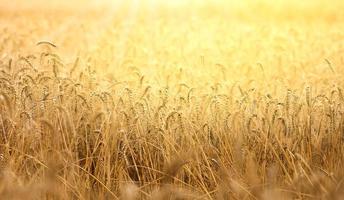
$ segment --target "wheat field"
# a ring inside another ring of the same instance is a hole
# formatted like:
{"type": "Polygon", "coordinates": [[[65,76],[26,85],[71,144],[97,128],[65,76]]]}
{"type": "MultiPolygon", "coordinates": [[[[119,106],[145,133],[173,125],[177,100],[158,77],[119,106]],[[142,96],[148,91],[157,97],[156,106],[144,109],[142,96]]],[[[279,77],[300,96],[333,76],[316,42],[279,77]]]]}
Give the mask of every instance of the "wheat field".
{"type": "Polygon", "coordinates": [[[216,200],[239,199],[344,199],[344,2],[332,0],[245,0],[241,1],[209,0],[169,1],[147,0],[116,1],[76,0],[70,1],[16,0],[0,0],[0,199],[116,199],[127,200],[150,199],[154,200],[209,199],[216,200]]]}

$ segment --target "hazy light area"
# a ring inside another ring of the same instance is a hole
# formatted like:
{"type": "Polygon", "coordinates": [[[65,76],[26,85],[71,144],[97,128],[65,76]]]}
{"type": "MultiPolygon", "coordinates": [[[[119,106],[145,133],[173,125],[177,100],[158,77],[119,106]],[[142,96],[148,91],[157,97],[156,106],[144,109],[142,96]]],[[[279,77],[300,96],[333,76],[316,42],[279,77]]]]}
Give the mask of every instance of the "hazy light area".
{"type": "MultiPolygon", "coordinates": [[[[280,0],[274,1],[265,0],[261,1],[250,0],[242,1],[160,1],[154,0],[110,1],[44,1],[38,0],[30,1],[10,1],[2,0],[0,7],[1,22],[0,28],[4,28],[11,37],[13,42],[22,44],[20,49],[13,49],[10,42],[3,46],[4,51],[2,57],[12,52],[41,51],[34,45],[39,41],[45,40],[56,44],[59,48],[55,50],[69,62],[73,62],[76,56],[87,57],[94,63],[97,72],[123,79],[128,76],[130,66],[137,68],[142,74],[149,74],[148,80],[161,84],[161,75],[178,73],[181,68],[187,75],[184,81],[190,84],[197,84],[201,79],[214,84],[225,72],[227,79],[222,81],[232,83],[256,74],[260,75],[260,66],[264,66],[265,76],[273,77],[282,71],[291,76],[298,72],[308,77],[306,72],[321,73],[323,62],[325,58],[331,58],[334,63],[340,61],[339,52],[343,44],[343,33],[339,31],[344,18],[342,13],[343,3],[337,2],[330,3],[321,0],[313,1],[280,0]],[[312,54],[308,53],[311,47],[312,54]],[[280,63],[289,63],[287,66],[280,63]]],[[[3,41],[6,36],[2,35],[3,41]]]]}

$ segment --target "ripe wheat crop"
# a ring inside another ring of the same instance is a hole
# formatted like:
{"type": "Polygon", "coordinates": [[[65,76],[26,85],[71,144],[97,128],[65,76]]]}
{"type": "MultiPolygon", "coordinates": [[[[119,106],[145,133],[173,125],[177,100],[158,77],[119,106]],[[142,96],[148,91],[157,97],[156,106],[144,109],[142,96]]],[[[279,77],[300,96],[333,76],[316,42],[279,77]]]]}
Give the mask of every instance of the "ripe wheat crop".
{"type": "Polygon", "coordinates": [[[121,199],[125,200],[152,199],[211,199],[215,200],[238,199],[344,199],[344,14],[344,2],[317,0],[312,1],[280,0],[209,1],[205,0],[173,1],[144,0],[140,1],[42,1],[0,0],[0,199],[121,199]]]}

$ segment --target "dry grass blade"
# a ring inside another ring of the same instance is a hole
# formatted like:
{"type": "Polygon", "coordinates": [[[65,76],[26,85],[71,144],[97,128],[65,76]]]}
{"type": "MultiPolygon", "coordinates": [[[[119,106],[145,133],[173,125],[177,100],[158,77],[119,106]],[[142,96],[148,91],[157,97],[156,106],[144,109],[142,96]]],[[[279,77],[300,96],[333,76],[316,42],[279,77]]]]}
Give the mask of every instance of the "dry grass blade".
{"type": "Polygon", "coordinates": [[[52,47],[57,48],[57,46],[51,42],[47,41],[41,41],[36,44],[38,46],[43,45],[47,45],[52,47]]]}

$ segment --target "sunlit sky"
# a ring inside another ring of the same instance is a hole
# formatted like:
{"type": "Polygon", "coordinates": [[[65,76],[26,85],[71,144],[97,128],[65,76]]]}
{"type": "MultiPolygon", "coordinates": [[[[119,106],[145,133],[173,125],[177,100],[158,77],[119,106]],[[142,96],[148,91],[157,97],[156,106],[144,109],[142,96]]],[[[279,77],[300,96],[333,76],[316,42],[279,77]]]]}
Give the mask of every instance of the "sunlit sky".
{"type": "Polygon", "coordinates": [[[126,71],[119,67],[127,63],[138,68],[144,73],[151,74],[157,77],[161,76],[159,68],[163,68],[168,74],[183,68],[190,71],[190,78],[197,77],[190,82],[206,78],[216,81],[219,73],[213,66],[222,66],[228,70],[228,74],[236,78],[244,71],[248,73],[251,69],[258,70],[257,63],[264,65],[266,71],[273,75],[278,72],[291,69],[303,65],[302,70],[316,72],[311,66],[322,65],[325,58],[330,59],[334,64],[341,59],[340,54],[343,44],[342,39],[343,35],[342,31],[344,15],[344,1],[307,0],[303,1],[295,0],[247,0],[243,1],[199,0],[179,0],[169,1],[147,0],[115,1],[106,0],[100,1],[93,0],[85,1],[80,0],[64,1],[53,0],[49,1],[37,0],[30,1],[20,0],[0,0],[0,29],[6,29],[7,35],[3,34],[0,39],[11,38],[10,42],[4,43],[1,58],[41,50],[34,44],[43,40],[52,42],[58,47],[55,51],[65,59],[67,63],[74,61],[76,57],[90,58],[100,71],[121,76],[126,71]],[[287,67],[280,63],[289,63],[287,67]],[[15,48],[19,43],[21,48],[15,48]]]}

